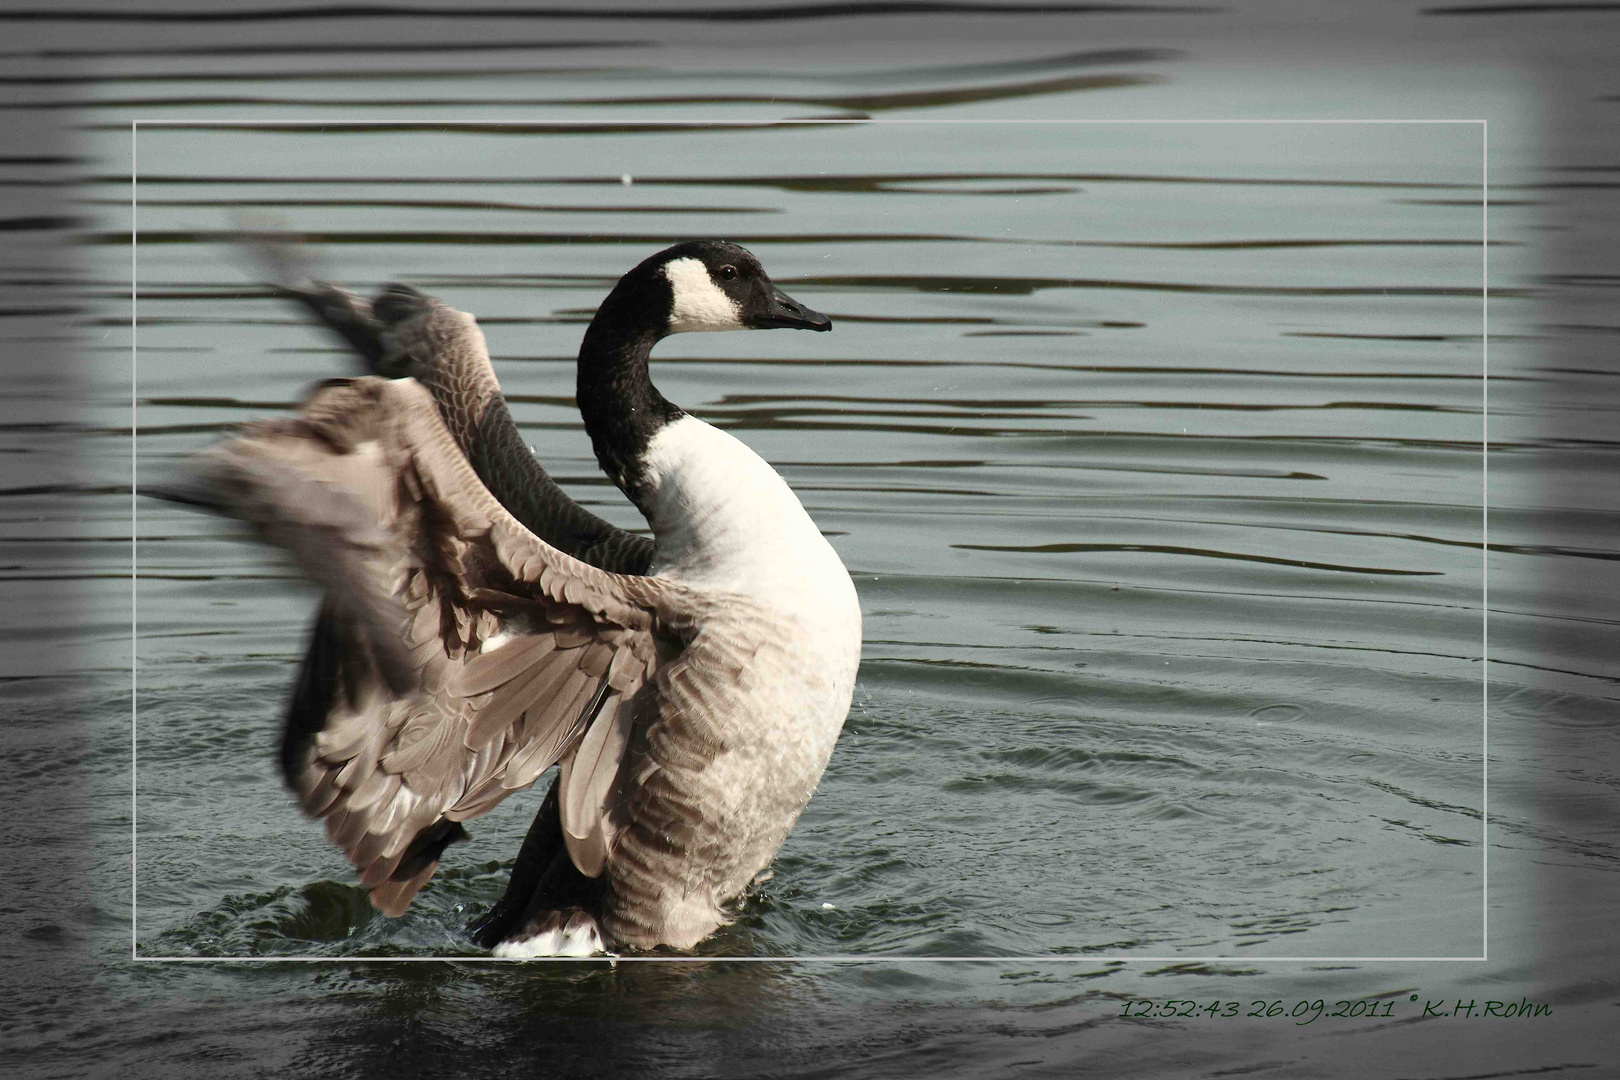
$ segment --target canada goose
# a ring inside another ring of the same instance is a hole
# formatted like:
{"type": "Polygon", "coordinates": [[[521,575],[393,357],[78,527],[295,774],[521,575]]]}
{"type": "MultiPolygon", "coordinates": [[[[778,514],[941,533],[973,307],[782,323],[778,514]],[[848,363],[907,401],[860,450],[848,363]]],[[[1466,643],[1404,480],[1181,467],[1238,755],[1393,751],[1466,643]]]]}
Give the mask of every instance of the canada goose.
{"type": "Polygon", "coordinates": [[[528,529],[491,490],[505,470],[495,442],[455,428],[481,416],[500,398],[474,319],[396,286],[374,306],[379,371],[414,356],[460,357],[437,371],[489,372],[485,411],[457,406],[455,387],[431,389],[415,378],[329,380],[306,401],[300,416],[252,425],[208,454],[181,497],[251,522],[265,539],[288,548],[328,594],[293,695],[281,761],[307,812],[350,857],[374,905],[397,917],[430,877],[446,845],[467,836],[460,823],[562,766],[520,851],[505,893],[473,937],[499,955],[585,954],[615,948],[692,947],[726,921],[725,909],[770,862],[818,782],[847,713],[860,653],[860,607],[849,574],[780,476],[743,443],[674,407],[648,378],[648,354],[659,339],[679,331],[831,327],[775,288],[757,260],[740,246],[702,240],[649,257],[619,281],[591,321],[578,360],[577,402],[600,464],[652,526],[651,547],[547,491],[546,506],[525,513],[576,554],[528,529]]]}

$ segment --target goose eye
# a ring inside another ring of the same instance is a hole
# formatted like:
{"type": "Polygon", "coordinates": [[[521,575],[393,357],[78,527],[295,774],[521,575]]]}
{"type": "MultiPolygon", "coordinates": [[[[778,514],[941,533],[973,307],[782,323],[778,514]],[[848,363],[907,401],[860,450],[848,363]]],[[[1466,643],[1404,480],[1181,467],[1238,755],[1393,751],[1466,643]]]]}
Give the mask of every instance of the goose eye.
{"type": "Polygon", "coordinates": [[[728,264],[719,267],[718,274],[721,279],[727,281],[734,280],[737,276],[737,270],[735,266],[728,264]]]}

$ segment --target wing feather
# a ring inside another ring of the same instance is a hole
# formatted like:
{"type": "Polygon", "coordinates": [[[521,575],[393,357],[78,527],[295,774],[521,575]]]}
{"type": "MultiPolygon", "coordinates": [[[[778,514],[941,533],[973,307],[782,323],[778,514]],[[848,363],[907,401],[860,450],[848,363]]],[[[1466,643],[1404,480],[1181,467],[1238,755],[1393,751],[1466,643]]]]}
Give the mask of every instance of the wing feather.
{"type": "Polygon", "coordinates": [[[459,696],[470,697],[490,691],[509,682],[531,664],[558,645],[553,635],[526,635],[492,650],[483,651],[469,658],[457,674],[447,684],[448,691],[459,696]]]}
{"type": "Polygon", "coordinates": [[[512,789],[524,787],[531,783],[560,756],[560,749],[570,743],[579,723],[585,719],[585,711],[596,685],[585,672],[577,669],[569,673],[558,690],[543,703],[535,706],[525,720],[523,738],[526,747],[509,762],[503,784],[512,789]]]}
{"type": "Polygon", "coordinates": [[[546,658],[547,662],[534,665],[503,687],[472,720],[465,742],[473,744],[472,749],[480,748],[496,736],[511,729],[534,703],[545,700],[558,693],[572,672],[574,656],[567,652],[552,651],[546,658]]]}
{"type": "Polygon", "coordinates": [[[609,696],[600,715],[585,736],[568,765],[568,773],[562,784],[562,818],[565,842],[576,866],[588,876],[598,876],[604,868],[616,831],[609,797],[622,767],[625,752],[630,742],[632,715],[621,694],[609,696]]]}
{"type": "Polygon", "coordinates": [[[325,819],[328,836],[349,856],[379,911],[398,915],[430,876],[445,845],[464,836],[456,822],[481,814],[589,741],[588,767],[572,768],[570,820],[593,845],[570,839],[570,850],[587,873],[599,873],[610,838],[608,796],[630,738],[635,711],[628,701],[656,667],[659,634],[677,640],[696,609],[690,596],[669,582],[608,574],[549,547],[512,518],[483,486],[451,438],[430,396],[413,380],[333,380],[315,393],[298,417],[255,424],[210,454],[201,477],[216,507],[255,526],[262,538],[286,548],[327,589],[336,676],[314,705],[326,713],[315,732],[295,748],[294,779],[305,812],[325,819]]]}
{"type": "Polygon", "coordinates": [[[336,770],[313,764],[303,775],[310,779],[310,784],[301,799],[301,808],[312,817],[321,817],[338,797],[340,793],[336,780],[336,770]]]}

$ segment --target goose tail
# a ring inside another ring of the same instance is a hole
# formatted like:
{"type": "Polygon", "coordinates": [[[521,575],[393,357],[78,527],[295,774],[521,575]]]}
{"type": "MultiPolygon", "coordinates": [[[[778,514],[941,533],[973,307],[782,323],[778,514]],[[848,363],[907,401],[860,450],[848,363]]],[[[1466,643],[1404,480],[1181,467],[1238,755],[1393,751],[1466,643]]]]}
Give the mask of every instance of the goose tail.
{"type": "Polygon", "coordinates": [[[515,934],[495,946],[492,955],[502,958],[532,958],[552,956],[585,957],[606,952],[600,925],[595,917],[580,907],[540,912],[515,934]]]}

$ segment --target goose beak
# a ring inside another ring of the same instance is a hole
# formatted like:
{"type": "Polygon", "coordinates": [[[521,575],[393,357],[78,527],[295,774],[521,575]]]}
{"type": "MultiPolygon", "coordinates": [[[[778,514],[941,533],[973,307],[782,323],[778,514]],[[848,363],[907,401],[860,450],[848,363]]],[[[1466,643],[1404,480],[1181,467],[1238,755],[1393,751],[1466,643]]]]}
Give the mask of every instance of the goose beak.
{"type": "Polygon", "coordinates": [[[778,288],[772,287],[768,305],[764,313],[751,319],[749,323],[751,329],[794,328],[828,332],[832,325],[830,318],[803,305],[789,297],[778,288]]]}

